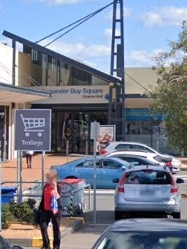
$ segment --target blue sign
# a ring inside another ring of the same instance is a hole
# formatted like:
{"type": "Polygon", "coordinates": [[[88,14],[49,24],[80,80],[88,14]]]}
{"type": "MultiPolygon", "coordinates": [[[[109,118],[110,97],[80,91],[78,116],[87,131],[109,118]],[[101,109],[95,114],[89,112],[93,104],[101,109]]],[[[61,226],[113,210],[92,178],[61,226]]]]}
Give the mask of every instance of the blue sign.
{"type": "Polygon", "coordinates": [[[20,110],[16,110],[15,121],[15,150],[25,151],[29,150],[34,151],[50,151],[51,149],[51,110],[45,109],[22,109],[20,110]]]}
{"type": "Polygon", "coordinates": [[[154,121],[152,120],[157,121],[161,121],[165,118],[161,115],[158,115],[152,114],[150,109],[146,108],[127,108],[126,111],[126,121],[154,121]]]}

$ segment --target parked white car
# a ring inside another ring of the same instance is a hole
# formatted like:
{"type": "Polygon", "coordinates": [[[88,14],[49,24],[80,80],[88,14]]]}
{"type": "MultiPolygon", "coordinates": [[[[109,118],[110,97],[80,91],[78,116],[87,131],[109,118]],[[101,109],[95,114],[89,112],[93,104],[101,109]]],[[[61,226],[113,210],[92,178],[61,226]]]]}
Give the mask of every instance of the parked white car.
{"type": "Polygon", "coordinates": [[[180,171],[181,167],[181,161],[175,157],[168,155],[162,154],[157,151],[154,149],[146,145],[141,143],[131,142],[123,142],[119,141],[121,142],[112,142],[105,148],[100,151],[101,156],[102,155],[105,155],[115,151],[138,151],[152,153],[156,154],[162,157],[168,157],[172,158],[172,161],[173,173],[176,173],[180,171]]]}
{"type": "Polygon", "coordinates": [[[154,153],[145,152],[135,151],[116,151],[112,152],[106,155],[106,157],[117,157],[117,155],[123,153],[123,155],[130,155],[137,156],[148,159],[150,161],[151,161],[156,164],[162,166],[167,166],[168,168],[172,168],[172,166],[171,159],[164,161],[162,156],[161,158],[161,156],[154,153]]]}

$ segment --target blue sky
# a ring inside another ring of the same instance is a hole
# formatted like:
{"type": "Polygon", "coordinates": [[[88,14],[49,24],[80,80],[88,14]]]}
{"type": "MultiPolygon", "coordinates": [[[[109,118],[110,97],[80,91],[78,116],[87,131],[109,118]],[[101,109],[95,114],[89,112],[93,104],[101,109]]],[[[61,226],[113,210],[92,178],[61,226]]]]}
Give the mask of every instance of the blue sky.
{"type": "MultiPolygon", "coordinates": [[[[125,61],[127,67],[136,67],[153,66],[152,58],[160,51],[168,50],[168,41],[176,39],[179,32],[182,20],[187,20],[187,4],[186,0],[124,0],[125,26],[125,61]]],[[[4,29],[30,40],[35,41],[84,16],[98,9],[111,2],[111,0],[0,0],[0,19],[1,27],[0,34],[4,29]]],[[[109,72],[111,33],[111,28],[112,22],[111,17],[112,7],[109,7],[98,15],[87,22],[75,30],[56,42],[52,44],[50,48],[71,57],[85,62],[104,71],[109,72]]],[[[3,41],[7,39],[1,35],[0,40],[3,41]]],[[[50,39],[43,43],[50,41],[50,39]]]]}

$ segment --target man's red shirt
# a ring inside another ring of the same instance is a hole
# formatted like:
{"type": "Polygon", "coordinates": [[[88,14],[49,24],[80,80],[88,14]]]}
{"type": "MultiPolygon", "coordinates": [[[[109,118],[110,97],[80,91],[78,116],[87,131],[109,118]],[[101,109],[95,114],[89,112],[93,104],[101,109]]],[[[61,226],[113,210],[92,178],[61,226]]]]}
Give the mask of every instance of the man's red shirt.
{"type": "Polygon", "coordinates": [[[54,195],[54,190],[53,186],[52,186],[49,184],[47,184],[44,189],[44,210],[47,211],[51,211],[51,200],[54,195]]]}

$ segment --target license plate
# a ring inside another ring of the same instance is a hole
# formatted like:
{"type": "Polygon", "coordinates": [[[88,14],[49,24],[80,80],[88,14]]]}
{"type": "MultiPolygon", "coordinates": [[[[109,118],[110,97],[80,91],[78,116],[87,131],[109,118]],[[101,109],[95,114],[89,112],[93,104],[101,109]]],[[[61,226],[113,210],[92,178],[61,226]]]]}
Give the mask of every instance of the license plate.
{"type": "Polygon", "coordinates": [[[155,192],[152,190],[151,190],[145,189],[147,190],[143,190],[139,193],[141,193],[141,195],[147,195],[152,196],[150,195],[155,195],[155,192]]]}

